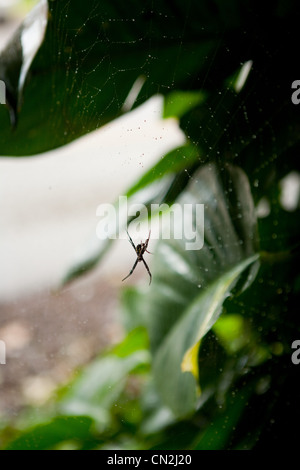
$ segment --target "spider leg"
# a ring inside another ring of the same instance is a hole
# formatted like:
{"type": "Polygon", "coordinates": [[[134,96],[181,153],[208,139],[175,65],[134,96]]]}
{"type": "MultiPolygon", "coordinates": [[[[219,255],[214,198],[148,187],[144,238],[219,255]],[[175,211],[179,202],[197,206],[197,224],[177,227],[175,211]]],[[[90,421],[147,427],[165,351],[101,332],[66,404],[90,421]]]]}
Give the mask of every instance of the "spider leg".
{"type": "Polygon", "coordinates": [[[143,257],[142,260],[147,270],[150,277],[150,280],[149,285],[150,285],[152,280],[152,276],[148,266],[143,257]]]}
{"type": "Polygon", "coordinates": [[[146,250],[150,239],[151,231],[150,229],[148,239],[146,240],[145,245],[145,250],[148,251],[146,250]]]}
{"type": "Polygon", "coordinates": [[[128,275],[123,279],[121,280],[124,281],[126,279],[132,274],[136,267],[139,260],[138,258],[137,258],[133,266],[133,267],[128,275]]]}
{"type": "Polygon", "coordinates": [[[126,231],[126,232],[129,238],[129,240],[135,251],[136,251],[136,248],[127,230],[126,231]]]}

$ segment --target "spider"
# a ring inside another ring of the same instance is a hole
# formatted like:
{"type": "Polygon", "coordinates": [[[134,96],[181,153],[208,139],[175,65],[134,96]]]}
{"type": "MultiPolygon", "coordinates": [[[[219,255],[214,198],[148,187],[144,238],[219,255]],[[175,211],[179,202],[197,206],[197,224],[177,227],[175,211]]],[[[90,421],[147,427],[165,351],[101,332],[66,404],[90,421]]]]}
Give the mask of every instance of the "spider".
{"type": "Polygon", "coordinates": [[[145,242],[135,246],[127,230],[126,230],[129,240],[135,251],[137,255],[137,258],[129,274],[123,279],[121,280],[123,281],[128,278],[132,274],[136,267],[138,262],[142,261],[144,263],[145,267],[147,270],[150,277],[150,280],[149,285],[151,284],[152,276],[148,266],[143,257],[144,253],[146,252],[150,254],[151,254],[148,250],[147,252],[147,247],[149,242],[151,231],[150,229],[149,234],[149,235],[147,240],[145,242]]]}

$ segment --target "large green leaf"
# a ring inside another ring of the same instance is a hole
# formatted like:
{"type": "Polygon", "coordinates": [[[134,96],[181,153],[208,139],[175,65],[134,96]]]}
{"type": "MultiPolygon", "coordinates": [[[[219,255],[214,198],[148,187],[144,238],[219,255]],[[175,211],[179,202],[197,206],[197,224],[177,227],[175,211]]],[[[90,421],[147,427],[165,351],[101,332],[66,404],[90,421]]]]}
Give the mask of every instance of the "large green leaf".
{"type": "MultiPolygon", "coordinates": [[[[152,349],[154,357],[153,368],[157,386],[165,402],[179,416],[185,415],[195,409],[198,395],[198,372],[197,358],[200,341],[216,321],[222,310],[223,303],[239,280],[239,290],[248,285],[254,278],[257,271],[259,254],[255,211],[249,184],[246,176],[240,168],[231,166],[220,169],[215,165],[206,165],[194,175],[189,186],[177,202],[182,206],[186,204],[204,204],[204,227],[194,219],[195,212],[191,219],[200,237],[204,232],[204,246],[197,250],[186,250],[186,238],[180,239],[162,240],[157,247],[153,269],[153,284],[147,297],[147,311],[152,349]]],[[[176,224],[182,224],[182,220],[176,219],[176,224]]]]}
{"type": "Polygon", "coordinates": [[[110,410],[114,403],[117,403],[119,397],[125,386],[129,374],[137,368],[148,366],[150,358],[147,348],[148,341],[144,329],[140,328],[133,331],[118,345],[108,353],[95,360],[84,369],[73,381],[63,395],[60,401],[59,408],[62,414],[73,416],[83,415],[91,417],[97,423],[99,431],[105,429],[110,423],[111,417],[110,410]]]}
{"type": "MultiPolygon", "coordinates": [[[[99,2],[74,0],[70,2],[55,0],[48,3],[49,9],[47,31],[43,42],[29,70],[24,88],[18,87],[23,62],[22,47],[15,48],[14,44],[21,45],[22,27],[0,58],[0,79],[8,80],[10,103],[19,123],[13,134],[5,106],[0,106],[0,154],[5,155],[30,155],[43,152],[65,144],[95,129],[129,110],[124,104],[134,84],[142,77],[144,85],[133,105],[138,105],[159,91],[164,93],[172,87],[182,87],[187,80],[204,72],[207,55],[211,54],[217,42],[213,34],[206,36],[198,29],[196,16],[192,17],[195,34],[191,30],[183,46],[181,34],[183,18],[190,13],[185,3],[179,4],[176,13],[166,1],[158,1],[155,7],[149,2],[145,4],[130,2],[124,9],[124,3],[119,0],[113,4],[107,0],[99,2]]],[[[195,4],[193,8],[200,14],[202,7],[195,4]]],[[[212,27],[216,20],[211,15],[212,27]]]]}
{"type": "MultiPolygon", "coordinates": [[[[194,136],[194,129],[198,131],[195,137],[197,142],[204,117],[207,127],[203,133],[203,140],[210,144],[206,138],[209,134],[218,140],[226,135],[223,124],[215,115],[214,111],[221,100],[218,112],[228,119],[224,85],[234,74],[241,64],[250,59],[258,71],[259,86],[255,101],[251,97],[254,107],[261,106],[265,97],[280,91],[282,97],[285,92],[282,87],[278,88],[279,69],[276,63],[276,72],[265,67],[266,59],[272,48],[280,49],[280,58],[286,58],[286,47],[293,43],[293,37],[277,32],[292,24],[295,1],[283,8],[275,4],[266,12],[258,1],[250,3],[228,0],[225,5],[218,0],[193,2],[177,1],[176,5],[164,0],[147,1],[142,3],[133,1],[124,6],[124,2],[104,0],[100,2],[75,0],[69,1],[53,0],[48,2],[49,13],[46,33],[42,44],[25,74],[26,81],[19,86],[25,60],[21,44],[23,25],[0,58],[0,79],[7,82],[10,107],[18,125],[13,132],[7,109],[0,105],[0,154],[20,156],[37,154],[63,145],[97,128],[143,102],[156,93],[171,94],[167,103],[172,103],[174,90],[188,91],[191,103],[201,102],[202,93],[211,93],[211,100],[204,113],[200,111],[190,124],[189,135],[194,136]],[[135,97],[129,107],[127,98],[134,85],[138,86],[135,97]],[[271,26],[269,36],[265,34],[266,23],[271,26]],[[217,133],[213,132],[212,124],[218,125],[217,133]],[[264,82],[265,94],[261,94],[264,82]]],[[[180,114],[186,109],[186,103],[180,104],[177,98],[176,105],[170,112],[180,114]]],[[[243,114],[243,99],[235,101],[232,117],[238,109],[243,114]]],[[[247,122],[240,120],[241,126],[247,125],[249,137],[253,126],[247,122]]],[[[268,116],[262,112],[261,116],[264,120],[268,116]]],[[[290,94],[286,91],[286,101],[290,94]]],[[[285,59],[285,65],[291,67],[285,59]]]]}
{"type": "Polygon", "coordinates": [[[6,447],[6,450],[49,450],[55,448],[55,446],[65,441],[72,441],[75,446],[78,441],[86,440],[91,437],[92,419],[84,416],[58,416],[42,424],[35,426],[30,429],[26,429],[23,433],[6,447]]]}

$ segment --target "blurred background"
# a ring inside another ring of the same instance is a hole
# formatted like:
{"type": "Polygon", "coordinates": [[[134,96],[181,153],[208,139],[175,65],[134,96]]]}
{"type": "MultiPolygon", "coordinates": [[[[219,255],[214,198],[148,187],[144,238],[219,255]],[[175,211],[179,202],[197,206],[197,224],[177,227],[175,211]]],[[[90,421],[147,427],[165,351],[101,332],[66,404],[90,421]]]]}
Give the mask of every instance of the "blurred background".
{"type": "MultiPolygon", "coordinates": [[[[0,415],[15,414],[25,404],[41,404],[46,401],[56,385],[66,380],[75,367],[88,361],[103,348],[119,340],[123,336],[118,307],[118,294],[122,278],[130,271],[135,255],[127,240],[116,241],[112,250],[95,271],[61,290],[57,289],[62,278],[80,251],[96,241],[96,209],[100,203],[112,203],[162,155],[185,141],[175,119],[162,120],[162,98],[157,95],[138,109],[69,145],[55,151],[29,158],[0,158],[0,339],[6,342],[6,356],[7,366],[0,367],[0,384],[1,390],[0,415]]],[[[0,0],[0,51],[37,1],[0,0]]],[[[137,283],[148,275],[139,267],[135,272],[135,278],[128,281],[137,283]]]]}

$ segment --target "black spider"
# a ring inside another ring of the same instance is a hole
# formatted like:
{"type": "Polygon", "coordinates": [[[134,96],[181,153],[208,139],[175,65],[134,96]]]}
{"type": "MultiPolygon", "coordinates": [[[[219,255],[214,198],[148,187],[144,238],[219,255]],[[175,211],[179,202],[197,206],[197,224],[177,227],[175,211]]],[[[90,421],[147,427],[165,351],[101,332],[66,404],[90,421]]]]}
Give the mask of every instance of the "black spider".
{"type": "Polygon", "coordinates": [[[126,279],[132,274],[136,267],[138,262],[142,261],[144,264],[147,270],[150,277],[150,280],[149,285],[151,284],[152,276],[148,266],[143,257],[144,253],[146,252],[151,254],[148,250],[147,252],[147,247],[149,242],[151,231],[150,229],[149,234],[149,235],[147,240],[145,242],[135,246],[127,230],[126,230],[129,240],[135,251],[137,255],[137,258],[130,272],[122,281],[126,279]]]}

